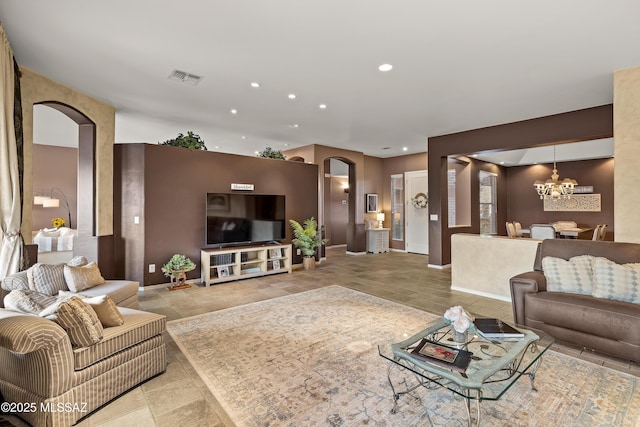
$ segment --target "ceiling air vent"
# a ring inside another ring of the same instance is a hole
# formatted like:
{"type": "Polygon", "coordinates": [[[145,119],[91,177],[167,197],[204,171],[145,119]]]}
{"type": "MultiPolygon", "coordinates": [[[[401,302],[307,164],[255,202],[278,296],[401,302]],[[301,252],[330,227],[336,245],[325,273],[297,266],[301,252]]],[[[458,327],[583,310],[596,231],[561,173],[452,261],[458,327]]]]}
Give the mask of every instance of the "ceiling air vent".
{"type": "Polygon", "coordinates": [[[183,71],[174,69],[168,77],[169,79],[196,86],[203,77],[200,76],[183,71]]]}

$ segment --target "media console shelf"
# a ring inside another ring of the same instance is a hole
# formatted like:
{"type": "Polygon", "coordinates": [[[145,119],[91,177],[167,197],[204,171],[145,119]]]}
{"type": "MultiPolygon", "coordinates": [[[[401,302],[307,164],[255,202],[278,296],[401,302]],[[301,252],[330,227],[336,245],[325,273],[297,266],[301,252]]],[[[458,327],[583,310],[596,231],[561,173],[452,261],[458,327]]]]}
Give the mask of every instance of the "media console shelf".
{"type": "Polygon", "coordinates": [[[291,273],[291,245],[280,245],[267,244],[256,246],[240,246],[231,248],[201,249],[201,274],[202,282],[207,286],[213,284],[253,277],[282,273],[291,273]]]}

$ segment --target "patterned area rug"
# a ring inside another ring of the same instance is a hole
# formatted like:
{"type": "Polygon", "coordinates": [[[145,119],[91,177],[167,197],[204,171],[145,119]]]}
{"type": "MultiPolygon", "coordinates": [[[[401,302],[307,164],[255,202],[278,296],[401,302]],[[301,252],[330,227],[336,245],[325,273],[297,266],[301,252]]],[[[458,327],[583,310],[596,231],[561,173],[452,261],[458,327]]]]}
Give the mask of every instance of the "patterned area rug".
{"type": "MultiPolygon", "coordinates": [[[[432,314],[338,286],[324,288],[169,322],[168,331],[230,417],[239,426],[343,426],[360,425],[383,426],[445,426],[467,425],[465,402],[448,391],[419,389],[399,399],[399,413],[391,414],[392,403],[391,390],[387,382],[387,363],[378,355],[377,342],[400,341],[437,318],[432,314]]],[[[537,392],[532,390],[526,377],[517,381],[499,401],[481,403],[481,424],[489,426],[633,426],[640,421],[640,391],[638,378],[548,350],[536,379],[537,392]]]]}

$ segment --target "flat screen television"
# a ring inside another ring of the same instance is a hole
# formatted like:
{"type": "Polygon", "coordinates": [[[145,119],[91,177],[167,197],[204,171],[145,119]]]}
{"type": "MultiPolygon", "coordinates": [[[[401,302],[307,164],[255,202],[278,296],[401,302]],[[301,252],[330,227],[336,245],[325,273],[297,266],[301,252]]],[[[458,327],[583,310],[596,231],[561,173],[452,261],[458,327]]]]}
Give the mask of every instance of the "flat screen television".
{"type": "Polygon", "coordinates": [[[240,193],[207,193],[206,204],[206,246],[220,246],[237,244],[276,241],[284,240],[286,231],[285,202],[285,195],[246,194],[240,193]]]}

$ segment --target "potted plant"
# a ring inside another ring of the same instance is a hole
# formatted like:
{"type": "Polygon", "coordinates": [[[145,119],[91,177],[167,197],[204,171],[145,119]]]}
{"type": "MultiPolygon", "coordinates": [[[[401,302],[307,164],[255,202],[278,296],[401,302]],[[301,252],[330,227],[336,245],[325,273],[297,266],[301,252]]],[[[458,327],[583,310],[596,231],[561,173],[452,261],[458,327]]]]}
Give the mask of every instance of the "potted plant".
{"type": "Polygon", "coordinates": [[[275,150],[273,149],[269,146],[268,145],[265,149],[258,154],[258,157],[267,158],[277,159],[282,160],[286,160],[286,158],[283,153],[279,150],[275,150]]]}
{"type": "Polygon", "coordinates": [[[318,247],[322,244],[326,243],[326,239],[320,239],[318,233],[316,220],[312,217],[304,221],[302,225],[295,220],[291,219],[289,220],[295,237],[292,241],[293,245],[300,250],[303,256],[303,265],[305,269],[310,269],[315,268],[315,256],[318,247]]]}
{"type": "Polygon", "coordinates": [[[173,290],[191,287],[186,282],[186,272],[193,270],[196,266],[194,262],[184,255],[180,254],[174,254],[171,258],[161,269],[165,276],[171,278],[171,286],[167,289],[173,290]]]}
{"type": "Polygon", "coordinates": [[[188,131],[186,136],[181,133],[179,133],[177,137],[163,142],[158,142],[159,145],[166,145],[186,148],[190,150],[202,150],[207,151],[207,148],[204,142],[199,135],[195,134],[191,131],[188,131]]]}

